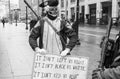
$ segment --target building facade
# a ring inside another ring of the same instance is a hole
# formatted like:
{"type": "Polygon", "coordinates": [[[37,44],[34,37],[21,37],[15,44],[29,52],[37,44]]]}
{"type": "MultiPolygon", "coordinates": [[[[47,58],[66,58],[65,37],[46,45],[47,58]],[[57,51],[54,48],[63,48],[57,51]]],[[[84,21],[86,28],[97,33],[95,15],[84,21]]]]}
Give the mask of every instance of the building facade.
{"type": "MultiPolygon", "coordinates": [[[[79,0],[79,21],[80,23],[95,24],[108,24],[108,17],[112,17],[113,21],[114,23],[118,17],[119,15],[120,17],[120,7],[119,9],[120,5],[119,7],[120,3],[120,0],[79,0]]],[[[59,16],[62,17],[63,17],[70,20],[75,21],[76,17],[76,10],[77,4],[77,0],[59,0],[59,16]]],[[[29,3],[37,14],[40,15],[42,14],[42,9],[38,6],[41,2],[42,4],[42,1],[47,1],[45,0],[27,0],[28,3],[29,1],[29,3]]],[[[24,0],[19,0],[20,2],[19,1],[19,6],[21,10],[21,17],[25,17],[26,10],[25,6],[27,5],[22,1],[24,0]]],[[[28,15],[34,17],[35,17],[32,11],[28,8],[28,15]]]]}
{"type": "MultiPolygon", "coordinates": [[[[108,24],[108,17],[112,17],[114,23],[118,17],[119,16],[120,16],[119,6],[120,0],[79,0],[79,22],[81,23],[96,24],[108,24]]],[[[76,10],[77,0],[59,0],[60,6],[60,17],[65,17],[70,20],[70,19],[75,20],[76,16],[76,10]]]]}
{"type": "Polygon", "coordinates": [[[6,21],[6,22],[11,21],[11,23],[14,19],[14,15],[13,12],[14,14],[14,9],[18,9],[19,8],[18,5],[13,3],[9,0],[0,0],[0,12],[1,10],[0,15],[0,19],[4,18],[6,21]]]}
{"type": "MultiPolygon", "coordinates": [[[[24,2],[24,0],[19,0],[19,4],[20,14],[20,18],[21,20],[26,19],[26,8],[27,6],[24,2]]],[[[29,17],[31,16],[30,13],[31,12],[29,8],[27,8],[27,12],[29,17]]],[[[32,2],[31,0],[30,0],[26,0],[31,6],[32,2]]]]}
{"type": "MultiPolygon", "coordinates": [[[[43,1],[41,0],[26,0],[35,12],[39,15],[41,15],[41,7],[40,9],[39,4],[43,1]]],[[[24,0],[19,0],[19,7],[21,11],[20,12],[20,17],[24,19],[26,18],[26,8],[27,6],[24,2],[24,0]]],[[[31,19],[36,18],[36,17],[32,11],[28,8],[27,7],[28,19],[31,19]]]]}

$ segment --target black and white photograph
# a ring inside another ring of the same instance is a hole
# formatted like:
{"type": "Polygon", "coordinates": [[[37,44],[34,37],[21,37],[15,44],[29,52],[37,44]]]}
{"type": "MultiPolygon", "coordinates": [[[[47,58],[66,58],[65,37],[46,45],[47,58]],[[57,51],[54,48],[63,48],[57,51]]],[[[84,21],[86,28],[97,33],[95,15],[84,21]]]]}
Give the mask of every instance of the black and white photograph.
{"type": "Polygon", "coordinates": [[[120,79],[120,21],[120,0],[0,0],[0,79],[120,79]]]}

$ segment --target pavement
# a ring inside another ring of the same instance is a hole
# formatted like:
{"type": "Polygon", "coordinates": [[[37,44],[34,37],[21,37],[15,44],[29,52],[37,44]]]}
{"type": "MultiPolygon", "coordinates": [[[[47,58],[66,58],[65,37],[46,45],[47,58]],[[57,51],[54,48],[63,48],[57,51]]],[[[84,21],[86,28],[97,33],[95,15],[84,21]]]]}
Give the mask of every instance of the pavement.
{"type": "MultiPolygon", "coordinates": [[[[0,43],[0,79],[31,79],[33,60],[34,55],[34,51],[33,51],[28,43],[28,37],[30,33],[28,30],[25,30],[26,27],[24,23],[18,23],[18,26],[15,26],[15,24],[6,24],[4,29],[2,26],[2,24],[0,24],[0,40],[1,38],[0,43]]],[[[79,34],[83,34],[87,36],[87,35],[89,36],[93,36],[99,38],[103,37],[102,36],[105,32],[105,30],[99,27],[92,27],[80,26],[79,29],[79,34]]],[[[113,34],[116,34],[118,30],[114,29],[112,31],[113,34]]]]}
{"type": "Polygon", "coordinates": [[[0,43],[0,79],[31,79],[32,67],[32,62],[30,61],[33,61],[34,53],[30,47],[28,43],[28,40],[29,32],[25,30],[25,24],[21,24],[16,27],[15,24],[6,24],[4,29],[3,27],[2,29],[2,25],[0,23],[0,40],[1,38],[0,43]]]}

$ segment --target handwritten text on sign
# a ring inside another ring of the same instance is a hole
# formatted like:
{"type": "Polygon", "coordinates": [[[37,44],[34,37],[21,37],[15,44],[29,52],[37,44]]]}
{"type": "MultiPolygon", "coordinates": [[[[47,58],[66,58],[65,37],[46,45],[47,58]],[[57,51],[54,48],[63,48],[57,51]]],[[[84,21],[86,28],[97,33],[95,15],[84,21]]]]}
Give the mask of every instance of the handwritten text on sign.
{"type": "Polygon", "coordinates": [[[35,58],[33,72],[33,79],[86,79],[87,72],[88,58],[80,57],[62,57],[55,55],[43,55],[37,54],[35,58]]]}

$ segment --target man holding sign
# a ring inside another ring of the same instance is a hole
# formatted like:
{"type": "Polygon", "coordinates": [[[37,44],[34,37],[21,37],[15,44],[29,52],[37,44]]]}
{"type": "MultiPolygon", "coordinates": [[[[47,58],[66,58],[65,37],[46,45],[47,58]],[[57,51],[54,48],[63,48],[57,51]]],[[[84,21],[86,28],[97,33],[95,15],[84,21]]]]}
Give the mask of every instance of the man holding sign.
{"type": "Polygon", "coordinates": [[[70,51],[72,50],[75,45],[77,41],[77,37],[75,32],[71,27],[71,25],[65,21],[61,20],[62,19],[58,17],[58,0],[48,0],[40,4],[40,7],[44,8],[46,12],[46,16],[43,18],[46,18],[50,23],[50,24],[44,20],[42,19],[39,21],[37,23],[33,29],[29,37],[29,41],[30,45],[35,52],[43,54],[47,53],[60,55],[63,56],[70,55],[70,51]],[[38,47],[37,40],[39,37],[39,45],[38,47]],[[67,44],[67,38],[69,38],[69,42],[67,44]],[[50,26],[51,23],[54,27],[50,26]]]}

